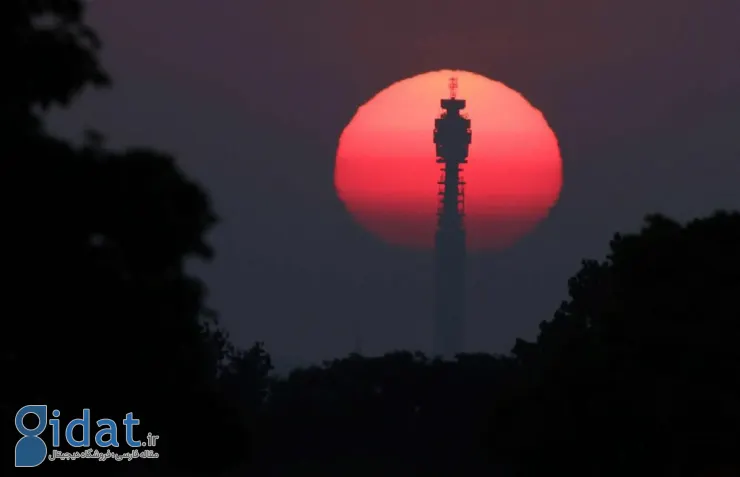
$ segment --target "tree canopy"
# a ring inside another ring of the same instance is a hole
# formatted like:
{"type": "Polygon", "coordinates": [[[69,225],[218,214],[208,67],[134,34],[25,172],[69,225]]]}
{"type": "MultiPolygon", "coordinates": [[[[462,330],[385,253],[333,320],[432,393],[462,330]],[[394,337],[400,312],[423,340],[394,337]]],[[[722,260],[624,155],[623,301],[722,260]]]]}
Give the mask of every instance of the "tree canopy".
{"type": "Polygon", "coordinates": [[[640,234],[616,234],[610,245],[611,252],[604,261],[584,261],[581,269],[569,282],[570,299],[562,304],[552,320],[541,324],[539,336],[533,344],[519,339],[513,351],[521,370],[515,386],[514,398],[498,402],[498,417],[493,421],[494,449],[499,449],[498,456],[511,462],[524,475],[540,475],[562,471],[578,475],[636,473],[670,475],[705,475],[736,464],[740,425],[740,301],[740,213],[721,212],[683,224],[661,215],[649,215],[640,234]]]}
{"type": "MultiPolygon", "coordinates": [[[[44,129],[44,111],[53,105],[68,106],[85,87],[109,85],[109,80],[98,61],[99,40],[84,20],[84,3],[74,0],[10,0],[0,7],[7,34],[3,41],[9,48],[10,83],[4,84],[2,108],[3,170],[2,178],[8,259],[3,267],[12,288],[5,298],[2,362],[6,394],[3,405],[4,420],[9,423],[18,409],[27,404],[44,403],[68,419],[78,417],[85,406],[99,417],[123,417],[131,411],[151,433],[159,435],[160,460],[146,463],[179,472],[215,471],[243,462],[249,451],[249,427],[240,404],[228,395],[224,383],[230,379],[229,361],[240,356],[218,324],[215,313],[205,307],[206,290],[200,281],[185,271],[185,261],[191,258],[210,259],[212,252],[204,237],[217,220],[204,189],[184,174],[170,154],[150,148],[108,149],[100,133],[89,133],[83,145],[52,136],[44,129]],[[206,453],[233,449],[215,460],[206,453]]],[[[80,472],[121,471],[128,466],[105,465],[80,463],[80,472]]],[[[249,363],[264,370],[263,355],[253,360],[241,359],[243,370],[249,363]]],[[[4,433],[15,432],[4,425],[4,433]]]]}

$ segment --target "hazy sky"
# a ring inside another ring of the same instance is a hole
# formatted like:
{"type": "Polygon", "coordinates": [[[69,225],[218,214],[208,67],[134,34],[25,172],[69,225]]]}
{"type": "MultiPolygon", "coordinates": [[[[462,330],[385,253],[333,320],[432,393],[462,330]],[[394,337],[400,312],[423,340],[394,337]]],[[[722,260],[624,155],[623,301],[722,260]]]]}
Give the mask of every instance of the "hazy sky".
{"type": "Polygon", "coordinates": [[[566,293],[567,279],[578,270],[581,258],[602,258],[612,232],[635,230],[646,213],[660,211],[684,220],[720,208],[740,208],[740,35],[737,28],[740,6],[738,0],[517,0],[301,0],[98,0],[91,4],[88,18],[105,40],[104,63],[116,81],[113,91],[87,94],[69,113],[55,115],[51,124],[60,132],[77,137],[82,128],[93,125],[108,135],[112,145],[149,145],[175,153],[184,169],[208,188],[222,221],[211,236],[218,258],[197,270],[211,289],[209,304],[217,309],[238,345],[264,339],[269,350],[282,359],[305,361],[342,355],[354,349],[357,335],[370,355],[396,348],[431,349],[432,255],[387,247],[353,222],[333,192],[333,164],[338,135],[359,106],[394,81],[429,70],[456,68],[482,73],[519,91],[544,114],[559,139],[564,160],[564,186],[559,204],[537,230],[507,252],[476,256],[470,261],[467,339],[469,351],[509,351],[516,337],[534,338],[539,322],[549,318],[566,293]]]}

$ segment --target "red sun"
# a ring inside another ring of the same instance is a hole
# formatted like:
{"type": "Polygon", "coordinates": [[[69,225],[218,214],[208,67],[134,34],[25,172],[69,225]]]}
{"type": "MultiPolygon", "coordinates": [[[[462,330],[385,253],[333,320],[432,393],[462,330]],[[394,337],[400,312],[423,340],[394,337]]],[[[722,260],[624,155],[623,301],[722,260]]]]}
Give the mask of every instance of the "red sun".
{"type": "Polygon", "coordinates": [[[336,158],[335,183],[339,196],[350,212],[364,227],[391,244],[425,249],[433,247],[437,217],[439,165],[435,163],[435,146],[433,142],[434,119],[441,113],[440,100],[449,97],[449,77],[458,77],[457,98],[467,100],[465,112],[471,120],[472,138],[468,159],[462,174],[465,181],[465,222],[469,250],[501,250],[511,245],[534,228],[547,215],[558,199],[562,184],[562,162],[556,137],[541,113],[520,94],[501,83],[471,72],[443,70],[423,74],[400,81],[381,91],[358,110],[341,135],[336,158]]]}

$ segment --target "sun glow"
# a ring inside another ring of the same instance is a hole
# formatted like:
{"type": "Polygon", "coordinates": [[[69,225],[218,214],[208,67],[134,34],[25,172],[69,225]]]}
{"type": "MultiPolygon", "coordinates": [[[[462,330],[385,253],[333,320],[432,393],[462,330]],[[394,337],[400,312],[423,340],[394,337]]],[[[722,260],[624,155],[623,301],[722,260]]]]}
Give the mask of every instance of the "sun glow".
{"type": "Polygon", "coordinates": [[[448,81],[453,75],[458,78],[458,98],[467,100],[465,112],[472,121],[472,140],[469,157],[462,174],[466,182],[465,209],[469,248],[474,250],[501,249],[511,245],[534,228],[547,215],[558,199],[562,184],[562,165],[557,139],[541,113],[520,94],[500,83],[471,72],[444,70],[424,74],[400,81],[383,90],[359,109],[340,137],[336,160],[335,183],[339,196],[353,216],[366,228],[389,243],[416,248],[433,247],[438,195],[439,165],[435,163],[435,147],[433,141],[434,119],[440,115],[440,99],[449,97],[448,81]]]}

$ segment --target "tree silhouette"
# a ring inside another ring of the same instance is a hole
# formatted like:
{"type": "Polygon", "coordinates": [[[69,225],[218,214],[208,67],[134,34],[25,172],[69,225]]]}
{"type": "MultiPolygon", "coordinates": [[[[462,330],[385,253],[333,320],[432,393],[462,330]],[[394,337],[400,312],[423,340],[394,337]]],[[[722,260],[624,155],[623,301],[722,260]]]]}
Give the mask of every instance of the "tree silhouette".
{"type": "Polygon", "coordinates": [[[490,470],[480,438],[485,423],[481,418],[498,390],[498,377],[509,365],[506,358],[486,355],[461,355],[454,361],[430,360],[421,353],[397,352],[373,359],[355,355],[307,368],[294,370],[287,378],[273,378],[258,429],[260,437],[255,449],[256,463],[254,475],[274,476],[303,475],[313,473],[330,476],[357,475],[410,475],[431,476],[476,474],[490,470]]]}
{"type": "Polygon", "coordinates": [[[719,212],[684,225],[660,215],[648,216],[643,230],[639,234],[616,235],[611,244],[611,252],[604,262],[584,261],[580,272],[569,281],[570,300],[562,304],[552,321],[542,323],[535,343],[518,340],[513,352],[520,367],[506,397],[500,397],[490,433],[497,458],[507,461],[520,476],[566,472],[572,475],[650,474],[698,476],[737,466],[740,422],[740,345],[740,214],[719,212]]]}
{"type": "MultiPolygon", "coordinates": [[[[2,115],[3,163],[2,183],[6,254],[4,272],[11,287],[5,295],[2,338],[3,422],[11,422],[18,408],[28,404],[45,404],[61,411],[62,423],[80,416],[82,408],[91,408],[93,421],[106,416],[120,421],[130,411],[141,421],[141,432],[160,435],[157,450],[162,457],[155,461],[120,463],[76,462],[76,473],[120,473],[137,466],[184,474],[211,474],[243,462],[248,453],[247,417],[225,386],[226,367],[236,355],[212,312],[204,307],[205,287],[185,271],[186,259],[208,259],[212,253],[203,236],[217,221],[208,198],[200,186],[186,177],[167,153],[144,148],[110,151],[99,134],[89,134],[85,144],[78,145],[50,136],[43,128],[43,110],[55,104],[66,107],[85,86],[102,86],[109,83],[97,60],[98,38],[83,21],[84,3],[74,0],[9,0],[0,6],[6,33],[2,40],[11,53],[6,59],[10,81],[3,89],[2,115]]],[[[2,426],[8,443],[20,438],[11,426],[2,426]]],[[[30,472],[44,474],[50,472],[46,464],[30,472]]],[[[252,361],[259,370],[263,369],[262,361],[252,361]]]]}
{"type": "Polygon", "coordinates": [[[2,120],[0,126],[8,138],[37,130],[42,124],[39,112],[55,105],[68,106],[75,97],[88,86],[103,87],[110,84],[110,79],[100,65],[97,54],[100,48],[100,41],[94,31],[84,23],[84,2],[80,0],[6,0],[0,8],[3,20],[4,42],[9,54],[3,60],[6,82],[2,92],[2,120]]]}

